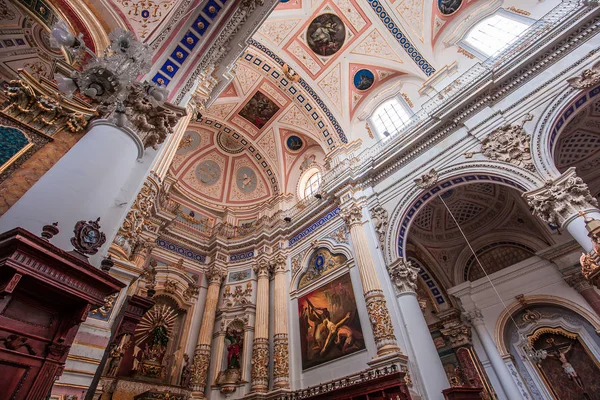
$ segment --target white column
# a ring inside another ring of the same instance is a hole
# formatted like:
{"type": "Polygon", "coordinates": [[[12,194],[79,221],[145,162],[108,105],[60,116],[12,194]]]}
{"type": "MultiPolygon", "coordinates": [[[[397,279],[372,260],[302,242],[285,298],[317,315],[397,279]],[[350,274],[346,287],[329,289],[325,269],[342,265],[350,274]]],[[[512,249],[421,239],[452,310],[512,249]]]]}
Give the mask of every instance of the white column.
{"type": "Polygon", "coordinates": [[[136,164],[136,160],[143,155],[143,145],[134,132],[127,128],[120,128],[105,120],[96,120],[90,124],[90,129],[80,141],[71,149],[0,218],[0,233],[16,227],[22,227],[37,234],[45,224],[58,221],[60,233],[51,240],[53,244],[65,250],[74,249],[70,242],[75,224],[80,220],[95,220],[100,217],[101,230],[107,233],[107,243],[113,241],[108,232],[116,233],[123,217],[128,210],[128,206],[119,206],[116,201],[123,201],[120,194],[136,164]]]}
{"type": "Polygon", "coordinates": [[[444,400],[443,390],[450,387],[445,371],[417,299],[416,289],[418,273],[418,269],[409,262],[399,259],[388,267],[389,274],[396,287],[397,298],[401,313],[405,322],[406,336],[415,354],[415,360],[426,392],[424,397],[431,400],[437,399],[444,400]]]}
{"type": "Polygon", "coordinates": [[[560,176],[555,179],[547,181],[543,187],[534,190],[523,194],[535,214],[548,223],[567,230],[572,236],[584,249],[588,254],[593,248],[593,243],[586,228],[585,218],[591,218],[600,220],[600,212],[597,200],[590,193],[587,185],[575,174],[575,168],[571,167],[560,176]]]}
{"type": "Polygon", "coordinates": [[[467,314],[467,316],[477,333],[495,373],[508,399],[513,400],[523,399],[521,393],[500,354],[493,339],[489,333],[486,327],[480,310],[476,309],[467,314]]]}

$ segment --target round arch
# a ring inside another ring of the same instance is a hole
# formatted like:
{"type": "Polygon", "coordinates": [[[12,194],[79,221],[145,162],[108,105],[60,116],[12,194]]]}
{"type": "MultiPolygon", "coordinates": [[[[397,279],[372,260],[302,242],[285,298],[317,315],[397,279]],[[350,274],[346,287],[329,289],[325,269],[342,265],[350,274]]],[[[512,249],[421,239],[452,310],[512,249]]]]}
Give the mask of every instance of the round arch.
{"type": "Polygon", "coordinates": [[[525,306],[516,300],[503,310],[497,320],[494,334],[494,338],[502,357],[510,354],[504,340],[504,333],[508,323],[511,319],[512,315],[532,305],[552,305],[564,307],[576,313],[589,322],[597,332],[600,331],[600,319],[589,310],[570,300],[560,297],[548,295],[528,295],[524,297],[526,304],[525,306]]]}
{"type": "Polygon", "coordinates": [[[409,190],[396,206],[390,218],[389,229],[386,235],[386,250],[385,255],[387,263],[392,263],[399,257],[406,259],[406,245],[409,228],[420,209],[439,194],[451,188],[472,183],[483,182],[500,184],[525,192],[541,187],[544,183],[539,176],[529,171],[507,163],[495,161],[472,161],[455,164],[447,167],[437,172],[438,179],[435,185],[427,189],[421,189],[416,186],[409,190]]]}
{"type": "Polygon", "coordinates": [[[531,141],[533,162],[536,168],[545,180],[556,177],[561,175],[556,166],[554,160],[554,154],[555,146],[562,131],[567,125],[578,113],[592,102],[592,99],[600,93],[600,84],[588,89],[578,90],[570,86],[566,87],[564,91],[547,106],[539,120],[532,135],[531,141]]]}

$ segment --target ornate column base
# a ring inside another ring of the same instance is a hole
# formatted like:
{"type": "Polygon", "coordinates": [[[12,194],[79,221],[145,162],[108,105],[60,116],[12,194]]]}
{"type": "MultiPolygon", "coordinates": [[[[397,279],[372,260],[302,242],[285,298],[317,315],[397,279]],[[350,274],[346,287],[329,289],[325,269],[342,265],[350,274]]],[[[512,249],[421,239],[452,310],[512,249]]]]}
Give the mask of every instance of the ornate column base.
{"type": "MultiPolygon", "coordinates": [[[[593,251],[587,254],[583,253],[580,259],[581,266],[582,268],[581,272],[584,278],[593,285],[600,289],[600,256],[593,251]]],[[[596,245],[595,248],[600,248],[600,246],[596,245]]]]}
{"type": "Polygon", "coordinates": [[[281,333],[274,335],[274,365],[273,369],[274,383],[274,388],[280,388],[284,389],[290,387],[289,382],[289,362],[288,339],[288,334],[281,333]]]}
{"type": "Polygon", "coordinates": [[[205,399],[205,393],[208,371],[210,363],[210,345],[201,344],[196,347],[193,359],[193,363],[191,369],[191,385],[193,390],[192,395],[192,399],[205,399]]]}
{"type": "Polygon", "coordinates": [[[256,338],[253,343],[251,365],[251,382],[252,380],[251,392],[260,393],[266,393],[268,390],[268,374],[269,352],[269,340],[266,338],[256,338]]]}
{"type": "Polygon", "coordinates": [[[367,312],[368,312],[377,349],[377,358],[391,353],[402,353],[398,346],[390,316],[382,290],[373,290],[365,294],[367,312]]]}

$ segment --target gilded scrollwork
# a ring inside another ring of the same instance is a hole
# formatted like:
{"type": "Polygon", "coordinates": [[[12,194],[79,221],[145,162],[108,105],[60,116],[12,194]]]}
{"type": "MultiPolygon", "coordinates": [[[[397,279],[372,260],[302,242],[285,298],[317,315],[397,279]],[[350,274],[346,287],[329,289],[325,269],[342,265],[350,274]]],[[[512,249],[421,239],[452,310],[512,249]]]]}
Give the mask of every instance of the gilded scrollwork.
{"type": "Polygon", "coordinates": [[[274,338],[274,354],[273,375],[275,384],[277,385],[277,382],[287,382],[289,379],[289,362],[288,339],[288,334],[277,334],[274,338]]]}
{"type": "Polygon", "coordinates": [[[194,354],[193,361],[191,369],[191,385],[193,389],[204,393],[207,381],[207,376],[208,370],[210,363],[210,345],[198,345],[194,354]]]}
{"type": "Polygon", "coordinates": [[[367,310],[371,324],[376,345],[378,349],[388,346],[396,348],[396,339],[392,323],[383,293],[380,291],[375,291],[366,294],[366,302],[367,310]]]}
{"type": "Polygon", "coordinates": [[[268,389],[268,367],[270,359],[269,354],[269,341],[265,338],[256,338],[253,344],[251,364],[252,392],[266,392],[268,389]]]}
{"type": "Polygon", "coordinates": [[[103,319],[105,320],[109,318],[115,305],[117,299],[119,295],[118,291],[117,293],[105,297],[103,306],[94,310],[90,311],[90,317],[99,319],[103,319]]]}

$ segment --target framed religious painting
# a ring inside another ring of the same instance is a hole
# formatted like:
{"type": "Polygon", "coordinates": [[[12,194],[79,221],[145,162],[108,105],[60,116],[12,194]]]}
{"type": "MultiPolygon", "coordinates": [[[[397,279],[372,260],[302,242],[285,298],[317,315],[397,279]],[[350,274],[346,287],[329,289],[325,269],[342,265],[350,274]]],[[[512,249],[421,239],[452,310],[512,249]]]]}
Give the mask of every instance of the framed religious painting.
{"type": "Polygon", "coordinates": [[[302,354],[302,370],[308,369],[356,352],[365,349],[365,344],[357,310],[352,284],[349,273],[338,278],[299,298],[298,303],[298,313],[300,332],[300,338],[302,354]]]}

